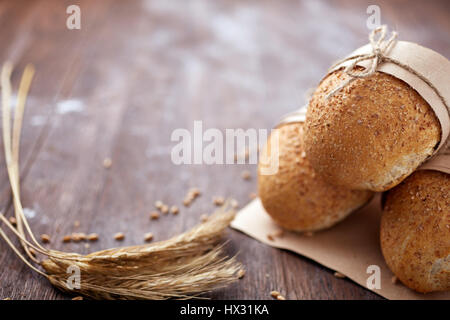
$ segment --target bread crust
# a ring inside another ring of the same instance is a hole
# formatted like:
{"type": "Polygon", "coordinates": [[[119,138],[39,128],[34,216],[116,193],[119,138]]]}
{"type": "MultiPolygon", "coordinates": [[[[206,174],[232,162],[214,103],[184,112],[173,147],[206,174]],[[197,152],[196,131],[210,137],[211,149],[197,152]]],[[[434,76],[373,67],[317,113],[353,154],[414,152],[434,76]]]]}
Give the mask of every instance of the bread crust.
{"type": "Polygon", "coordinates": [[[367,189],[375,191],[385,191],[395,186],[410,174],[432,154],[440,141],[441,135],[440,123],[430,106],[416,91],[403,81],[379,71],[368,77],[355,80],[327,100],[326,95],[350,76],[339,69],[324,78],[316,90],[310,102],[306,119],[307,129],[305,135],[306,152],[311,163],[316,171],[331,183],[344,186],[350,189],[367,189]]]}
{"type": "Polygon", "coordinates": [[[382,251],[387,264],[401,282],[413,290],[424,293],[429,292],[450,290],[450,175],[436,171],[420,170],[414,173],[398,186],[387,192],[381,222],[380,239],[382,251]]]}
{"type": "MultiPolygon", "coordinates": [[[[310,165],[304,153],[303,128],[303,123],[293,123],[283,125],[278,129],[279,145],[279,168],[278,173],[271,175],[261,175],[261,161],[258,170],[258,194],[265,209],[277,224],[288,230],[299,231],[316,231],[330,227],[343,219],[356,209],[368,202],[373,194],[368,191],[356,191],[330,185],[321,179],[310,165]]],[[[267,164],[268,151],[275,142],[276,137],[272,134],[261,155],[262,162],[267,164]]]]}

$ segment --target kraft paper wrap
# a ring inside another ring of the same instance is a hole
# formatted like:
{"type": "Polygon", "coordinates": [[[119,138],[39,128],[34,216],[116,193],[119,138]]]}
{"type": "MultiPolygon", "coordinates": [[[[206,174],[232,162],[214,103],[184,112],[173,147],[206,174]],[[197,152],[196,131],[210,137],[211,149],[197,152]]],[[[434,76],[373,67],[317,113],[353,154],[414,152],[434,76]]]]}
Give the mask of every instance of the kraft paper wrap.
{"type": "MultiPolygon", "coordinates": [[[[379,240],[379,230],[381,214],[380,194],[377,194],[369,204],[355,212],[342,222],[327,230],[319,232],[310,237],[298,233],[285,231],[282,237],[271,236],[273,240],[269,240],[268,235],[275,235],[281,230],[265,211],[259,199],[254,200],[239,212],[231,225],[235,229],[240,231],[264,243],[277,248],[289,250],[309,258],[333,270],[338,271],[360,285],[388,299],[426,300],[424,299],[450,300],[450,292],[443,292],[428,294],[422,294],[414,292],[399,282],[392,283],[393,274],[386,264],[382,255],[379,240]],[[381,288],[368,288],[367,282],[372,273],[367,273],[367,268],[372,265],[380,267],[381,283],[381,288]]],[[[381,63],[376,70],[390,74],[406,82],[413,88],[430,104],[439,120],[442,131],[442,139],[434,155],[423,165],[418,169],[428,169],[441,171],[450,174],[450,118],[448,106],[450,99],[450,63],[446,58],[431,50],[410,42],[398,41],[386,55],[407,65],[428,79],[439,93],[441,97],[421,79],[397,65],[390,63],[381,63]]],[[[305,122],[306,106],[300,109],[284,117],[278,125],[295,122],[305,122]]],[[[350,55],[371,52],[370,45],[365,45],[350,55]]],[[[351,63],[347,62],[334,67],[330,72],[351,63]]],[[[367,61],[363,61],[357,65],[368,67],[367,61]]]]}
{"type": "Polygon", "coordinates": [[[380,267],[381,283],[381,289],[368,289],[388,299],[427,299],[450,300],[450,292],[444,292],[428,294],[422,294],[414,292],[400,283],[392,284],[391,280],[393,275],[384,261],[379,243],[379,228],[381,215],[380,200],[379,193],[367,206],[355,212],[342,222],[327,230],[315,233],[312,237],[297,233],[285,231],[282,237],[273,237],[273,242],[266,236],[276,234],[280,229],[265,211],[259,199],[254,200],[240,211],[230,226],[266,244],[277,248],[289,250],[311,259],[333,270],[338,271],[365,288],[370,274],[367,273],[367,268],[371,265],[376,265],[380,267]]]}

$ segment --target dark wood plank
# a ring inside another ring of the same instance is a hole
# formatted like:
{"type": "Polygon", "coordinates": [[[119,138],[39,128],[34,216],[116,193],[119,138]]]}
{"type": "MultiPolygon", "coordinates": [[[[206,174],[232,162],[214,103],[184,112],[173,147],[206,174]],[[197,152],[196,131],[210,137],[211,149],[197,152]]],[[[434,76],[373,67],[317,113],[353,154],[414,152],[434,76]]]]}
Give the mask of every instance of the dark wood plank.
{"type": "MultiPolygon", "coordinates": [[[[24,205],[37,215],[29,220],[36,234],[47,233],[52,235],[51,248],[85,253],[113,246],[142,243],[144,232],[153,231],[156,240],[166,239],[195,225],[203,214],[214,210],[211,198],[216,195],[236,198],[242,205],[249,201],[248,195],[256,190],[255,166],[249,165],[230,165],[222,166],[190,165],[176,166],[170,161],[171,133],[176,128],[192,129],[194,120],[202,120],[205,128],[269,128],[284,114],[304,103],[304,93],[316,84],[325,73],[331,62],[346,54],[366,41],[366,7],[374,1],[213,1],[197,1],[184,4],[173,1],[86,1],[25,1],[0,1],[0,17],[1,61],[13,58],[19,71],[29,62],[35,63],[37,71],[27,109],[21,154],[24,205]],[[83,244],[62,244],[61,237],[76,230],[84,232],[97,232],[101,239],[86,249],[83,244]],[[148,215],[157,199],[180,206],[181,214],[165,216],[157,221],[150,221],[148,215]],[[67,30],[65,8],[72,3],[80,4],[82,12],[82,30],[67,30]],[[189,187],[199,187],[204,193],[190,208],[184,208],[180,203],[189,187]],[[242,170],[251,170],[253,174],[251,181],[243,181],[240,176],[242,170]],[[108,171],[101,166],[104,157],[111,157],[114,163],[108,171]],[[127,235],[120,244],[111,237],[120,230],[127,235]],[[81,225],[77,230],[74,221],[80,221],[81,225]],[[68,112],[67,106],[75,108],[74,112],[68,112]]],[[[247,269],[247,275],[236,284],[207,295],[219,299],[268,299],[270,290],[280,290],[290,299],[379,299],[376,295],[350,281],[335,278],[332,271],[298,255],[268,247],[230,229],[228,254],[237,254],[247,269]]],[[[447,1],[409,2],[376,1],[382,11],[382,21],[396,27],[403,38],[421,43],[450,56],[448,5],[447,1]]],[[[45,279],[29,271],[1,241],[0,248],[0,298],[31,299],[65,299],[70,297],[53,289],[45,279]]],[[[5,182],[0,188],[0,204],[11,215],[9,190],[5,182]]],[[[4,159],[0,156],[0,178],[6,182],[4,159]]],[[[16,71],[12,81],[17,85],[20,74],[16,71]]]]}

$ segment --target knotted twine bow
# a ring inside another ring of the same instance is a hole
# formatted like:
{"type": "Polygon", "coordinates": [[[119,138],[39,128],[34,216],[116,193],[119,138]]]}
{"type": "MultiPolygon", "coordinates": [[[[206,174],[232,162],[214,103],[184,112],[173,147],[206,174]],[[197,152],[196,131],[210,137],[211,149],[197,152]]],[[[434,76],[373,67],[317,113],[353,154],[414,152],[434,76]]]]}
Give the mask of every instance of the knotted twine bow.
{"type": "MultiPolygon", "coordinates": [[[[389,51],[396,39],[398,34],[393,31],[389,40],[385,41],[387,31],[387,27],[384,25],[373,30],[369,36],[369,40],[372,47],[372,52],[368,54],[353,55],[337,62],[329,69],[332,70],[339,65],[348,61],[353,60],[351,64],[346,67],[343,71],[350,77],[344,81],[337,87],[332,90],[326,97],[328,99],[338,92],[352,81],[358,78],[365,78],[375,73],[377,68],[380,63],[386,60],[390,60],[385,54],[389,51]],[[354,68],[359,63],[366,60],[370,60],[371,64],[369,68],[359,71],[354,68]],[[375,37],[379,34],[378,38],[375,37]]],[[[297,122],[304,122],[304,118],[306,113],[306,106],[300,107],[300,109],[286,115],[281,119],[277,125],[278,126],[288,123],[297,122]]],[[[307,95],[311,98],[313,92],[307,95]]]]}
{"type": "Polygon", "coordinates": [[[387,41],[385,39],[387,31],[387,26],[383,25],[375,29],[370,33],[369,38],[370,44],[372,48],[371,52],[366,54],[353,55],[337,62],[329,69],[332,70],[343,63],[353,60],[351,64],[344,68],[343,72],[347,74],[349,78],[342,82],[339,86],[335,88],[327,95],[327,99],[333,96],[352,81],[358,78],[365,78],[374,74],[377,70],[378,65],[383,62],[388,61],[399,65],[401,64],[393,60],[386,56],[392,46],[395,42],[398,35],[396,31],[392,32],[390,37],[387,41]],[[361,71],[354,68],[359,62],[370,60],[370,67],[361,71]],[[379,38],[376,38],[377,34],[379,38]]]}

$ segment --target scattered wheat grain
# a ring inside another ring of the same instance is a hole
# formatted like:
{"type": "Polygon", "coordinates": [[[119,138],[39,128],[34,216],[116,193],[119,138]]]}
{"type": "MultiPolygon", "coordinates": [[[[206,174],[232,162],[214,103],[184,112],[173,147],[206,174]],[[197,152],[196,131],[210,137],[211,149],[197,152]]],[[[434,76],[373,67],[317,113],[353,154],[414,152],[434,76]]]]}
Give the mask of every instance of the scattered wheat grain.
{"type": "Polygon", "coordinates": [[[167,205],[163,205],[160,210],[162,210],[160,211],[164,214],[167,214],[169,211],[169,207],[167,205]]]}
{"type": "Polygon", "coordinates": [[[159,219],[160,215],[157,211],[154,211],[150,213],[150,219],[154,220],[159,219]]]}
{"type": "Polygon", "coordinates": [[[162,201],[159,200],[155,202],[155,206],[157,209],[161,209],[163,205],[164,205],[162,201]]]}
{"type": "Polygon", "coordinates": [[[50,243],[50,236],[46,234],[42,234],[41,237],[42,242],[45,243],[50,243]]]}
{"type": "Polygon", "coordinates": [[[111,168],[112,164],[112,159],[110,158],[105,158],[103,161],[103,166],[106,170],[107,169],[111,168]]]}
{"type": "Polygon", "coordinates": [[[280,294],[280,292],[273,290],[275,291],[271,291],[270,294],[273,298],[277,298],[280,294]]]}
{"type": "Polygon", "coordinates": [[[94,233],[92,233],[88,235],[87,238],[90,241],[97,241],[99,238],[98,234],[94,233]]]}
{"type": "Polygon", "coordinates": [[[241,177],[245,180],[249,180],[251,177],[251,175],[249,171],[244,171],[241,173],[241,177]]]}
{"type": "Polygon", "coordinates": [[[194,200],[201,194],[200,190],[197,188],[190,188],[184,198],[183,203],[183,205],[187,207],[191,205],[194,200]]]}
{"type": "Polygon", "coordinates": [[[80,233],[82,232],[78,233],[77,234],[77,235],[81,241],[83,241],[87,239],[87,235],[84,233],[80,233]]]}
{"type": "Polygon", "coordinates": [[[125,236],[122,232],[119,232],[115,234],[114,237],[115,240],[120,241],[124,240],[125,236]]]}
{"type": "Polygon", "coordinates": [[[222,206],[224,204],[225,200],[223,197],[217,196],[218,197],[214,197],[213,200],[213,204],[217,206],[222,206]]]}
{"type": "Polygon", "coordinates": [[[147,243],[148,242],[152,241],[154,236],[153,235],[152,233],[147,233],[144,235],[144,239],[147,243]]]}
{"type": "Polygon", "coordinates": [[[82,240],[79,234],[80,233],[72,233],[71,238],[73,242],[80,242],[82,240]]]}
{"type": "Polygon", "coordinates": [[[177,214],[179,213],[179,208],[176,206],[172,206],[170,210],[172,214],[176,215],[177,214]]]}
{"type": "Polygon", "coordinates": [[[347,277],[343,274],[337,271],[334,273],[334,275],[335,277],[343,279],[347,277]]]}
{"type": "Polygon", "coordinates": [[[191,188],[189,192],[195,197],[197,197],[201,195],[201,193],[199,189],[195,187],[193,188],[191,188]]]}
{"type": "Polygon", "coordinates": [[[9,221],[11,225],[16,226],[17,226],[17,222],[16,218],[11,216],[10,218],[9,216],[9,221]]]}

